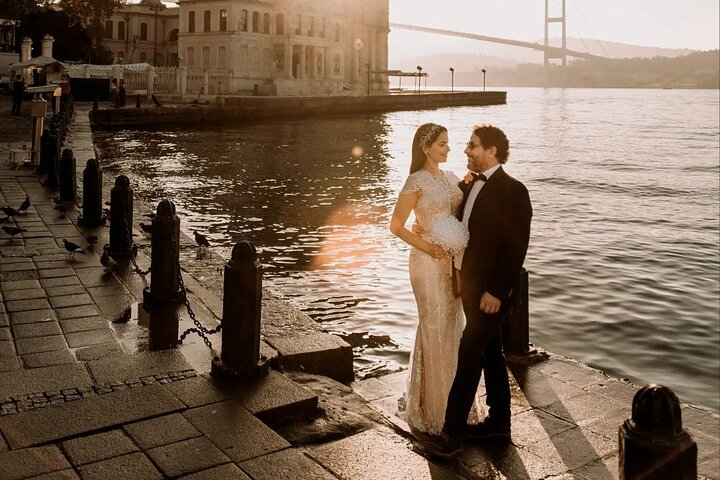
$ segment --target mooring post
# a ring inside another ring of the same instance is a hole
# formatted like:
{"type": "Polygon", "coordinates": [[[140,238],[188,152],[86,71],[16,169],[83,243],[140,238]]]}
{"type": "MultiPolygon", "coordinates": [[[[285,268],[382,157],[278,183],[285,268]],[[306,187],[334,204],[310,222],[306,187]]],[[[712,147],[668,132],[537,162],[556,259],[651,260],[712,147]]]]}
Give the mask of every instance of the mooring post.
{"type": "Polygon", "coordinates": [[[213,360],[211,373],[215,376],[230,378],[260,377],[268,372],[267,360],[260,357],[260,340],[262,281],[262,270],[255,247],[249,242],[244,241],[236,244],[233,248],[231,258],[224,268],[224,284],[222,330],[222,351],[220,357],[213,360]]]}
{"type": "Polygon", "coordinates": [[[76,169],[76,161],[72,150],[68,148],[63,150],[60,162],[60,173],[59,177],[60,183],[60,201],[75,202],[77,198],[76,169]]]}
{"type": "Polygon", "coordinates": [[[48,139],[48,146],[46,167],[47,175],[45,185],[50,188],[57,188],[59,185],[58,171],[60,150],[59,132],[55,123],[51,123],[48,139]]]}
{"type": "Polygon", "coordinates": [[[41,138],[41,144],[40,159],[38,167],[38,173],[45,173],[47,170],[47,166],[49,162],[49,157],[52,153],[51,135],[49,128],[44,128],[41,138]]]}
{"type": "Polygon", "coordinates": [[[89,227],[104,225],[106,220],[102,210],[102,185],[103,177],[101,168],[97,159],[94,158],[87,160],[86,167],[83,172],[83,196],[82,213],[78,218],[78,224],[82,226],[89,227]]]}
{"type": "Polygon", "coordinates": [[[695,480],[697,476],[697,445],[682,426],[681,410],[679,400],[672,390],[662,385],[650,384],[640,389],[634,396],[632,406],[632,418],[625,421],[619,429],[619,476],[621,480],[663,480],[667,479],[682,480],[695,480]]]}
{"type": "Polygon", "coordinates": [[[111,207],[110,242],[109,244],[110,256],[117,260],[129,258],[132,254],[131,250],[132,244],[133,197],[133,190],[130,185],[129,177],[121,175],[116,178],[114,187],[111,190],[111,207]]]}

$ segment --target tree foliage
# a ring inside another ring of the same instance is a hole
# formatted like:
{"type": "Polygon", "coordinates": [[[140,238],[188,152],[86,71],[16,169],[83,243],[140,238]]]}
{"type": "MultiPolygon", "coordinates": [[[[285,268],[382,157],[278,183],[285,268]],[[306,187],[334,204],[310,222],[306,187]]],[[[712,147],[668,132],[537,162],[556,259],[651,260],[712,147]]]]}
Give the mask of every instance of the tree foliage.
{"type": "Polygon", "coordinates": [[[59,0],[59,7],[64,11],[68,12],[69,14],[85,21],[96,19],[100,20],[109,17],[116,11],[126,4],[126,0],[59,0]]]}

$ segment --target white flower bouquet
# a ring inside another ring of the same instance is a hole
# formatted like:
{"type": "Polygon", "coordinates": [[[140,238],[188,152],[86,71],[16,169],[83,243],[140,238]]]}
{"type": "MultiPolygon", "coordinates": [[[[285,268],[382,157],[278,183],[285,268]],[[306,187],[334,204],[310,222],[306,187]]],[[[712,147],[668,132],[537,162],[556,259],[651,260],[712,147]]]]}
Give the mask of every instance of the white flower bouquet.
{"type": "Polygon", "coordinates": [[[456,218],[451,216],[443,216],[435,219],[427,225],[426,230],[425,240],[441,247],[453,255],[457,255],[461,253],[466,246],[469,240],[469,232],[462,222],[456,218]]]}

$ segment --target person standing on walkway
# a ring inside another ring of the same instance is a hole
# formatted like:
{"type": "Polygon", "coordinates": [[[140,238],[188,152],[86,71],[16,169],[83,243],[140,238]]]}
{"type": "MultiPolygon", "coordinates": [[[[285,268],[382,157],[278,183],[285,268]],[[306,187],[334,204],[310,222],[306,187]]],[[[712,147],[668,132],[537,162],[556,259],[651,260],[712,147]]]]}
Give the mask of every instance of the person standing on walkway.
{"type": "Polygon", "coordinates": [[[462,439],[478,440],[493,439],[508,441],[510,437],[511,398],[505,360],[502,348],[501,325],[508,310],[511,294],[519,279],[529,242],[532,207],[527,189],[523,184],[506,173],[502,167],[509,155],[509,142],[503,130],[491,125],[479,125],[474,127],[465,151],[470,172],[478,172],[464,190],[464,198],[460,209],[462,222],[468,227],[470,239],[462,255],[455,258],[453,266],[461,272],[454,272],[460,281],[459,286],[466,322],[459,347],[457,369],[449,395],[442,434],[433,437],[426,447],[428,452],[442,458],[448,458],[460,452],[462,439]],[[487,395],[488,416],[477,425],[468,425],[467,420],[483,370],[487,395]]]}
{"type": "Polygon", "coordinates": [[[124,79],[120,79],[119,81],[118,96],[118,101],[117,103],[119,107],[124,107],[126,102],[126,92],[124,79]]]}
{"type": "Polygon", "coordinates": [[[13,94],[12,115],[20,117],[20,111],[26,88],[21,76],[18,74],[13,84],[13,94]]]}
{"type": "Polygon", "coordinates": [[[117,107],[118,105],[118,83],[117,78],[112,78],[110,86],[109,96],[109,100],[112,107],[117,107]]]}

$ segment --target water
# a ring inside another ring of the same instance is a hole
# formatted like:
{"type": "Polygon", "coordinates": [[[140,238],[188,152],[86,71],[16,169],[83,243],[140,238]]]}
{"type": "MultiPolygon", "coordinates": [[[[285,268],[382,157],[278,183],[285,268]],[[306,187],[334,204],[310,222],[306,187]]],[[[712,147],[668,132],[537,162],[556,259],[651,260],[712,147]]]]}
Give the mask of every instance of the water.
{"type": "Polygon", "coordinates": [[[411,139],[418,124],[431,120],[449,127],[452,151],[446,167],[461,175],[466,171],[463,150],[472,123],[491,122],[505,129],[512,144],[507,170],[528,185],[535,211],[526,266],[530,273],[531,341],[550,351],[572,357],[612,374],[641,383],[658,382],[672,387],[682,400],[720,410],[718,372],[720,368],[719,149],[718,91],[700,90],[542,89],[509,89],[507,105],[292,120],[209,129],[98,133],[94,136],[105,166],[110,164],[130,177],[137,196],[152,205],[165,197],[174,200],[185,228],[203,230],[226,256],[234,242],[247,239],[257,244],[266,274],[266,282],[333,332],[368,339],[356,348],[356,369],[359,377],[407,365],[416,323],[416,309],[407,274],[408,247],[388,232],[389,215],[409,167],[411,139]]]}

